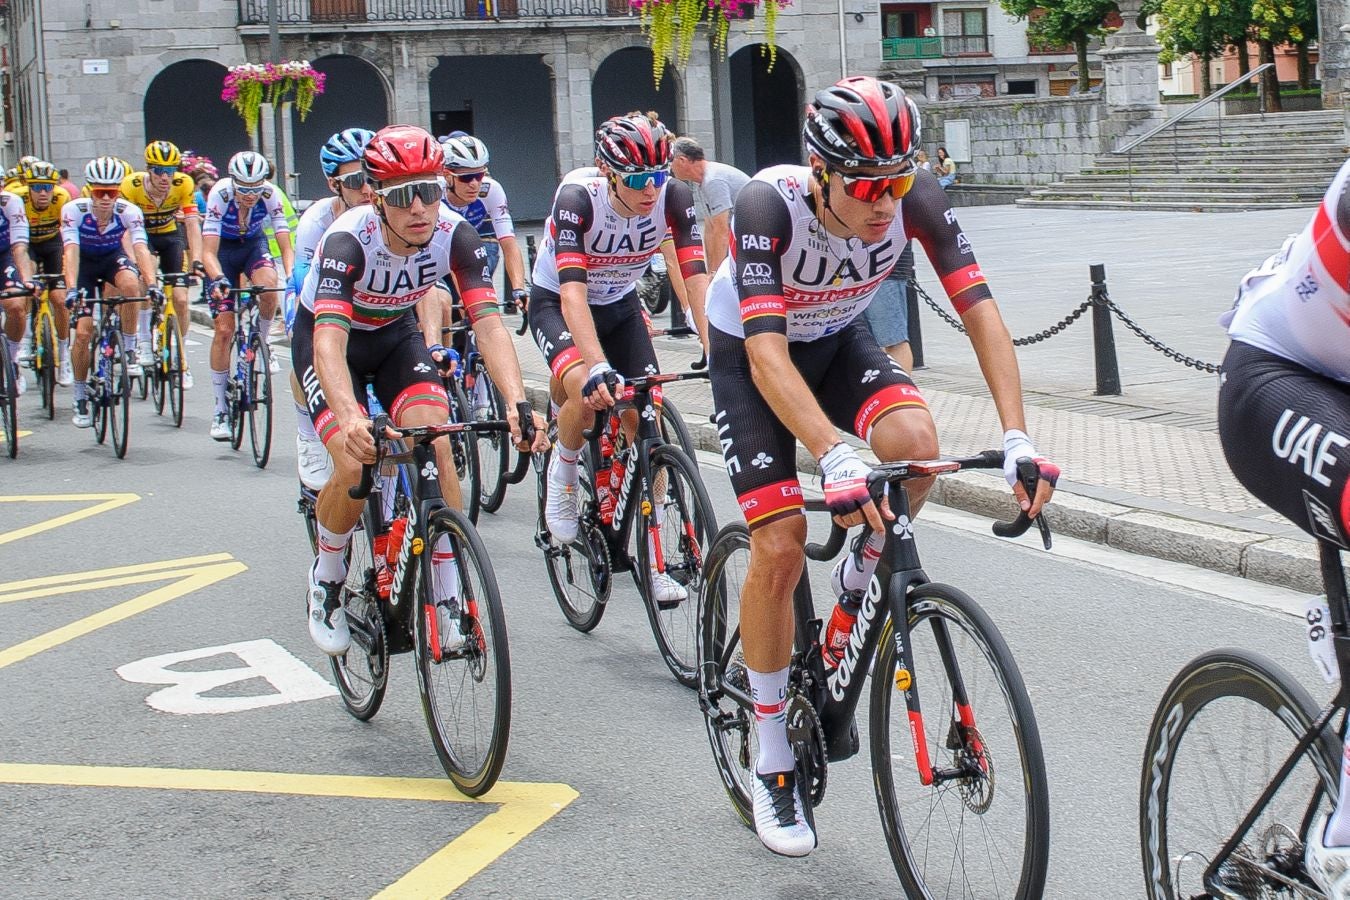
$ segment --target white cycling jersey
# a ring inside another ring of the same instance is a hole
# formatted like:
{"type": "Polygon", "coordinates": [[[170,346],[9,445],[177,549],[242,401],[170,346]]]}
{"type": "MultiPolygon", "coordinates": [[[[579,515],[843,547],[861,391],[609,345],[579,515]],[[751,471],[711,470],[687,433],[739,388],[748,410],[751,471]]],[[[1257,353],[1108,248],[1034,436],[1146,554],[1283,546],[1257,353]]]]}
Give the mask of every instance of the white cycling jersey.
{"type": "Polygon", "coordinates": [[[1289,237],[1278,252],[1245,276],[1240,283],[1234,307],[1220,318],[1232,339],[1255,346],[1341,382],[1350,383],[1350,235],[1347,231],[1345,196],[1350,189],[1350,160],[1343,164],[1309,224],[1299,233],[1289,237]]]}

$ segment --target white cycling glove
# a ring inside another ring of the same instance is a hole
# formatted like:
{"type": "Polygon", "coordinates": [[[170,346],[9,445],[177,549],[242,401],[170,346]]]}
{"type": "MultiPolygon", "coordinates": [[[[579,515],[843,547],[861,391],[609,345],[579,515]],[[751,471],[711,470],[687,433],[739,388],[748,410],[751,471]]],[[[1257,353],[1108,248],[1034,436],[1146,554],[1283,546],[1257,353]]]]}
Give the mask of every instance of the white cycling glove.
{"type": "Polygon", "coordinates": [[[833,515],[845,515],[861,508],[870,500],[866,479],[871,470],[848,444],[840,442],[831,447],[820,459],[822,485],[825,502],[833,515]]]}

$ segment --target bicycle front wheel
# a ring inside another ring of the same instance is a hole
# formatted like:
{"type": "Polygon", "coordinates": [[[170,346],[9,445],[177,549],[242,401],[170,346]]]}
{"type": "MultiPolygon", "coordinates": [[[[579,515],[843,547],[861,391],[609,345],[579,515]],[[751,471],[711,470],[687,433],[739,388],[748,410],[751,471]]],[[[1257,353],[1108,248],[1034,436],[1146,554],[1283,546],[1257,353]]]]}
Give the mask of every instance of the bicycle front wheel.
{"type": "Polygon", "coordinates": [[[248,374],[246,410],[254,463],[259,468],[265,468],[269,460],[272,438],[272,378],[270,368],[270,350],[259,334],[254,334],[250,340],[251,358],[248,374]]]}
{"type": "MultiPolygon", "coordinates": [[[[511,461],[510,456],[512,449],[510,435],[501,431],[478,434],[476,444],[481,509],[494,514],[501,506],[504,498],[511,461]]],[[[506,420],[505,402],[500,392],[492,382],[484,368],[476,373],[475,385],[470,399],[477,421],[506,420]]]]}
{"type": "Polygon", "coordinates": [[[46,412],[49,420],[55,417],[55,391],[58,366],[55,327],[51,316],[44,308],[36,317],[34,331],[34,346],[35,350],[34,367],[40,391],[42,407],[46,412]]]}
{"type": "Polygon", "coordinates": [[[967,594],[946,585],[926,584],[913,588],[909,600],[909,640],[914,656],[914,672],[907,671],[895,654],[894,623],[888,620],[880,637],[871,690],[870,746],[877,799],[890,854],[908,896],[917,898],[956,897],[977,900],[1041,898],[1045,886],[1049,843],[1049,797],[1042,748],[1031,704],[1010,650],[986,613],[967,594]],[[923,723],[910,719],[902,687],[919,692],[923,723]],[[925,785],[919,762],[931,765],[931,782],[925,785]],[[967,703],[956,702],[962,688],[967,703]]]}
{"type": "MultiPolygon", "coordinates": [[[[1319,713],[1310,695],[1289,674],[1260,655],[1234,648],[1206,653],[1187,664],[1167,688],[1148,732],[1140,790],[1140,835],[1147,896],[1153,900],[1213,895],[1203,876],[1319,713]]],[[[1220,864],[1216,877],[1223,896],[1266,897],[1296,896],[1287,885],[1307,883],[1302,864],[1305,835],[1318,812],[1329,811],[1337,792],[1337,762],[1342,751],[1334,735],[1325,731],[1305,752],[1228,859],[1220,864]]]]}
{"type": "MultiPolygon", "coordinates": [[[[478,463],[477,436],[474,431],[466,431],[450,436],[453,457],[459,481],[462,507],[469,521],[476,524],[481,501],[478,463]]],[[[458,380],[452,380],[448,392],[451,422],[462,423],[472,421],[472,408],[458,380]]]]}
{"type": "Polygon", "coordinates": [[[613,571],[606,538],[595,514],[594,484],[588,451],[583,451],[578,461],[579,518],[577,534],[570,543],[561,544],[554,539],[548,529],[545,512],[547,496],[550,451],[542,456],[537,475],[538,513],[536,543],[544,552],[551,585],[562,613],[573,628],[583,633],[592,631],[601,621],[612,589],[613,571]]]}
{"type": "Polygon", "coordinates": [[[704,558],[717,529],[713,508],[695,464],[677,446],[663,445],[656,448],[651,457],[651,513],[639,515],[637,542],[637,555],[642,589],[650,623],[661,655],[677,682],[694,688],[698,633],[697,597],[703,588],[704,558]]]}
{"type": "MultiPolygon", "coordinates": [[[[150,382],[151,393],[155,409],[157,415],[162,415],[167,401],[166,353],[165,336],[166,330],[163,325],[153,324],[151,332],[153,363],[146,375],[150,382]]],[[[168,327],[173,327],[171,322],[168,327]]]]}
{"type": "Polygon", "coordinates": [[[511,703],[510,663],[505,619],[496,579],[486,551],[474,527],[461,512],[447,508],[434,512],[427,526],[428,551],[421,554],[416,600],[416,658],[423,711],[443,768],[459,790],[469,796],[481,796],[494,786],[504,763],[509,736],[511,703]],[[458,611],[462,646],[445,647],[446,638],[437,628],[438,604],[449,604],[458,611]]]}
{"type": "Polygon", "coordinates": [[[7,454],[12,459],[17,457],[18,448],[17,401],[17,384],[15,372],[6,341],[0,337],[0,428],[4,432],[7,454]]]}
{"type": "Polygon", "coordinates": [[[182,339],[176,329],[176,320],[171,320],[166,334],[167,358],[167,390],[174,426],[181,427],[184,413],[184,399],[183,374],[186,367],[182,339]]]}
{"type": "Polygon", "coordinates": [[[662,435],[666,442],[678,446],[688,456],[691,461],[697,462],[696,448],[691,435],[678,409],[670,398],[666,397],[662,400],[660,420],[660,428],[662,435]]]}
{"type": "Polygon", "coordinates": [[[364,510],[349,543],[348,558],[348,572],[341,596],[351,635],[351,644],[343,656],[330,658],[333,676],[344,704],[352,716],[364,722],[372,718],[380,708],[387,686],[389,652],[385,623],[377,588],[377,579],[369,512],[364,510]]]}
{"type": "Polygon", "coordinates": [[[129,439],[129,417],[131,390],[131,383],[121,335],[114,330],[110,343],[112,347],[112,355],[109,361],[109,379],[106,388],[109,403],[107,417],[111,428],[113,445],[116,457],[120,459],[125,458],[129,439]]]}

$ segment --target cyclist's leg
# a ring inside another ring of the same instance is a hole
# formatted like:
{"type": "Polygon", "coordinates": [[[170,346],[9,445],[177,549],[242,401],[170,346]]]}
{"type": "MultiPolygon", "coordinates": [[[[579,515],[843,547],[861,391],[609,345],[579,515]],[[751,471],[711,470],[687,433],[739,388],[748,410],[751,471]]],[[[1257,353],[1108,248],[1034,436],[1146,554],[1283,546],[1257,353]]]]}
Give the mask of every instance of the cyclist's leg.
{"type": "Polygon", "coordinates": [[[580,353],[574,343],[562,313],[559,294],[535,285],[532,290],[530,324],[533,336],[550,368],[553,380],[560,386],[561,401],[557,414],[557,437],[549,462],[546,490],[545,520],[550,532],[559,543],[569,543],[575,535],[579,514],[577,486],[579,476],[577,462],[584,445],[583,430],[592,422],[593,414],[583,406],[583,394],[588,372],[580,353]]]}
{"type": "MultiPolygon", "coordinates": [[[[155,267],[153,271],[143,273],[146,286],[153,286],[159,273],[165,271],[173,272],[179,270],[170,266],[171,241],[169,241],[170,235],[148,234],[150,254],[155,267]]],[[[150,350],[150,326],[153,313],[149,303],[144,303],[137,313],[137,341],[143,356],[142,365],[147,364],[150,350]]],[[[171,293],[172,287],[165,287],[166,296],[171,293]]]]}
{"type": "MultiPolygon", "coordinates": [[[[1328,379],[1287,360],[1246,344],[1233,342],[1224,360],[1218,411],[1219,435],[1226,459],[1236,478],[1254,495],[1311,534],[1342,547],[1350,546],[1350,417],[1350,386],[1328,379]]],[[[1323,835],[1309,835],[1310,853],[1325,853],[1327,848],[1350,848],[1350,777],[1342,777],[1338,802],[1323,835]]],[[[1340,850],[1346,860],[1350,862],[1350,850],[1340,850]]]]}
{"type": "MultiPolygon", "coordinates": [[[[214,401],[214,418],[218,420],[227,415],[230,354],[236,323],[235,319],[237,298],[231,295],[222,299],[209,301],[209,308],[213,322],[213,336],[209,357],[209,363],[214,401]]],[[[233,287],[238,284],[243,274],[249,248],[237,241],[221,239],[218,256],[223,278],[233,287]]],[[[213,430],[217,429],[217,423],[213,423],[213,430]]]]}
{"type": "MultiPolygon", "coordinates": [[[[244,271],[253,287],[270,289],[257,297],[259,316],[258,328],[264,343],[270,346],[271,336],[275,316],[280,303],[280,293],[274,289],[281,287],[281,281],[272,258],[263,241],[260,239],[249,246],[248,254],[245,260],[244,271]]],[[[273,365],[273,370],[277,371],[277,366],[273,365]]]]}
{"type": "MultiPolygon", "coordinates": [[[[91,308],[86,302],[76,311],[75,338],[71,348],[74,379],[74,399],[77,403],[85,399],[87,394],[87,382],[91,359],[90,348],[95,326],[91,308]]],[[[91,300],[97,292],[98,286],[103,280],[103,266],[100,258],[80,253],[78,282],[75,286],[77,294],[91,300]]]]}
{"type": "MultiPolygon", "coordinates": [[[[636,290],[632,290],[622,299],[612,304],[593,308],[592,313],[601,346],[611,366],[627,379],[659,372],[656,354],[648,333],[641,303],[636,290]]],[[[636,430],[637,410],[626,410],[621,419],[625,436],[632,442],[636,430]]],[[[659,414],[662,391],[658,386],[652,392],[652,400],[659,414]]]]}
{"type": "MultiPolygon", "coordinates": [[[[70,364],[69,312],[65,305],[65,290],[52,286],[48,288],[48,302],[52,312],[58,345],[58,354],[60,358],[63,374],[70,364]]],[[[30,251],[36,264],[37,270],[43,274],[58,275],[62,273],[62,246],[59,238],[30,245],[30,251]]]]}
{"type": "Polygon", "coordinates": [[[752,785],[757,833],[771,851],[802,856],[815,846],[815,837],[806,821],[801,792],[793,774],[795,760],[786,733],[786,698],[794,628],[791,596],[803,569],[806,530],[801,489],[795,469],[795,438],[778,419],[753,383],[744,340],[711,328],[712,355],[718,364],[711,371],[716,425],[727,470],[750,531],[750,560],[740,596],[741,642],[754,705],[759,751],[755,766],[758,777],[752,785]],[[774,808],[786,791],[792,802],[788,816],[774,808]]]}
{"type": "MultiPolygon", "coordinates": [[[[164,251],[160,254],[161,270],[174,273],[184,272],[186,267],[186,241],[181,222],[174,233],[165,237],[170,238],[165,244],[164,251]]],[[[165,287],[166,298],[174,304],[175,321],[180,337],[184,337],[190,321],[188,309],[188,291],[185,285],[177,286],[169,285],[165,287]]]]}
{"type": "MultiPolygon", "coordinates": [[[[28,297],[16,297],[0,300],[0,309],[4,314],[4,335],[9,344],[10,358],[17,365],[21,343],[24,337],[27,320],[28,297]]],[[[18,270],[12,265],[12,257],[7,247],[0,250],[0,280],[5,284],[11,284],[19,280],[18,270]]]]}

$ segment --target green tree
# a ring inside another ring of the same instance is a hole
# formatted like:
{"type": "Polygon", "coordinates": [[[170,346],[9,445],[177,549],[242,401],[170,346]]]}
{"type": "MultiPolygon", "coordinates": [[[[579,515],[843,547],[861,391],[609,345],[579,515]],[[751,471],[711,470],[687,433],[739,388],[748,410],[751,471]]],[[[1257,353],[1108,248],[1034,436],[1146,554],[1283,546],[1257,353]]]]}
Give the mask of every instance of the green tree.
{"type": "Polygon", "coordinates": [[[1194,53],[1201,61],[1201,95],[1207,95],[1213,90],[1209,62],[1231,44],[1245,49],[1247,32],[1251,18],[1250,0],[1156,0],[1145,9],[1157,16],[1159,27],[1157,38],[1163,49],[1160,61],[1170,62],[1194,53]]]}
{"type": "Polygon", "coordinates": [[[1033,42],[1054,45],[1073,44],[1077,55],[1080,92],[1086,92],[1092,87],[1088,70],[1087,47],[1089,41],[1104,34],[1103,23],[1107,16],[1116,10],[1115,0],[1000,0],[1002,7],[1009,15],[1025,20],[1035,11],[1042,11],[1028,26],[1028,39],[1033,42]]]}
{"type": "MultiPolygon", "coordinates": [[[[1252,0],[1251,19],[1255,26],[1261,63],[1275,61],[1274,46],[1289,42],[1297,47],[1299,60],[1299,88],[1308,88],[1310,79],[1310,67],[1308,59],[1308,44],[1316,38],[1318,27],[1316,3],[1312,0],[1252,0]]],[[[1262,79],[1266,87],[1267,111],[1278,111],[1282,108],[1278,77],[1273,69],[1263,74],[1262,79]]]]}

